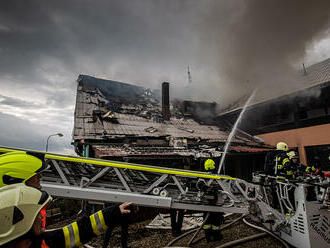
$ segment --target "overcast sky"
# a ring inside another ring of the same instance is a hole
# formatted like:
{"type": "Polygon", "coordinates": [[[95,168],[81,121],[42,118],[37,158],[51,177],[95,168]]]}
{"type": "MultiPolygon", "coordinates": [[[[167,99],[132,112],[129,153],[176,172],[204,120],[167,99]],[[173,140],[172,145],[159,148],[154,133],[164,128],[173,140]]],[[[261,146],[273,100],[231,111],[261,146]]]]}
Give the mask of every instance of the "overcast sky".
{"type": "MultiPolygon", "coordinates": [[[[192,89],[189,93],[193,99],[215,101],[224,105],[249,92],[256,87],[264,89],[271,87],[283,90],[303,63],[310,65],[330,57],[330,41],[329,26],[330,0],[311,1],[299,0],[252,0],[248,1],[238,0],[117,0],[58,0],[54,1],[32,0],[0,0],[0,145],[30,148],[44,150],[48,135],[60,132],[64,134],[62,138],[52,137],[49,151],[57,152],[72,153],[71,139],[76,91],[76,79],[80,73],[154,88],[158,88],[164,80],[171,82],[171,87],[183,87],[187,85],[187,66],[190,66],[193,82],[192,89]]],[[[292,87],[300,86],[292,80],[292,87]]],[[[260,94],[268,94],[262,89],[260,94]]]]}

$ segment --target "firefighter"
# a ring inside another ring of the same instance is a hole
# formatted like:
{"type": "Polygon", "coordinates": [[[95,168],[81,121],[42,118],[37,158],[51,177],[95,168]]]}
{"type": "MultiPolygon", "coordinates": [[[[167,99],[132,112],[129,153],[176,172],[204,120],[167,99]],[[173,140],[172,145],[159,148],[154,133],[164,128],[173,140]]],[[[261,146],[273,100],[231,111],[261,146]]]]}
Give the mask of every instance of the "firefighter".
{"type": "Polygon", "coordinates": [[[299,163],[299,158],[296,152],[292,150],[287,153],[288,156],[290,161],[290,164],[289,168],[293,171],[293,175],[292,175],[291,179],[295,179],[303,175],[303,172],[305,168],[305,166],[299,163]]]}
{"type": "Polygon", "coordinates": [[[293,178],[292,177],[294,173],[293,170],[290,165],[290,160],[287,154],[288,149],[288,145],[284,142],[278,142],[276,146],[276,150],[268,152],[266,156],[265,169],[266,174],[281,177],[293,178]]]}
{"type": "MultiPolygon", "coordinates": [[[[293,151],[289,151],[287,154],[290,160],[290,168],[292,169],[293,173],[293,175],[291,179],[302,179],[302,178],[304,175],[304,173],[306,166],[303,165],[299,163],[299,158],[296,152],[292,150],[293,151]]],[[[296,209],[295,200],[294,191],[295,193],[295,188],[291,188],[288,192],[289,196],[289,199],[294,209],[295,212],[296,209]]],[[[291,213],[292,215],[293,213],[293,212],[291,213]]]]}
{"type": "Polygon", "coordinates": [[[314,165],[308,166],[310,165],[306,166],[305,172],[307,174],[305,175],[312,174],[316,173],[316,169],[317,170],[314,165]]]}
{"type": "Polygon", "coordinates": [[[305,172],[306,166],[300,163],[299,162],[299,158],[296,152],[295,151],[291,151],[287,153],[287,154],[290,160],[291,166],[294,172],[294,179],[300,178],[304,176],[305,172]]]}
{"type": "MultiPolygon", "coordinates": [[[[208,219],[204,222],[203,229],[205,233],[205,237],[208,243],[209,242],[218,241],[222,239],[222,235],[221,233],[220,226],[224,221],[223,213],[221,212],[210,212],[208,219]]],[[[213,174],[216,173],[216,169],[214,160],[209,158],[204,163],[204,170],[213,174]]],[[[213,203],[217,202],[217,192],[213,192],[214,196],[214,198],[213,203]]],[[[204,215],[204,219],[206,218],[207,214],[206,212],[204,215]]]]}
{"type": "Polygon", "coordinates": [[[210,159],[207,159],[204,163],[204,170],[208,172],[215,173],[215,164],[214,160],[209,158],[210,159]]]}
{"type": "Polygon", "coordinates": [[[14,152],[10,152],[0,155],[0,188],[4,186],[16,183],[25,183],[26,185],[35,187],[41,190],[40,180],[41,176],[41,172],[45,170],[47,166],[43,161],[43,156],[25,152],[17,151],[14,152]]]}
{"type": "Polygon", "coordinates": [[[322,175],[321,165],[320,158],[318,156],[314,156],[312,163],[306,167],[305,172],[306,175],[322,175]]]}
{"type": "MultiPolygon", "coordinates": [[[[266,174],[271,176],[275,176],[279,179],[289,176],[287,174],[286,168],[290,168],[290,162],[289,158],[287,154],[288,149],[288,145],[284,142],[278,142],[276,146],[276,150],[269,151],[266,156],[265,161],[265,165],[264,169],[266,174]]],[[[272,207],[279,210],[280,208],[280,200],[278,194],[278,189],[277,184],[275,181],[271,180],[271,186],[270,184],[271,194],[271,199],[272,207]]],[[[288,174],[292,174],[291,173],[290,169],[288,174]]]]}
{"type": "MultiPolygon", "coordinates": [[[[0,188],[5,186],[17,183],[24,183],[29,186],[41,189],[40,178],[41,178],[41,174],[47,167],[44,161],[43,155],[33,153],[29,152],[16,151],[14,152],[10,152],[0,155],[0,188]]],[[[46,225],[46,207],[42,209],[41,208],[40,213],[42,217],[42,223],[44,229],[46,225]]],[[[43,242],[42,247],[46,247],[43,242]]]]}
{"type": "Polygon", "coordinates": [[[78,247],[105,231],[110,225],[118,225],[121,221],[124,215],[131,212],[127,208],[133,203],[124,203],[120,205],[109,207],[99,211],[88,217],[86,216],[60,229],[45,232],[42,227],[42,218],[40,218],[40,210],[46,206],[51,201],[51,197],[45,192],[35,188],[19,183],[0,188],[0,220],[1,224],[0,229],[0,247],[7,248],[40,248],[44,240],[48,248],[65,248],[78,247]]]}

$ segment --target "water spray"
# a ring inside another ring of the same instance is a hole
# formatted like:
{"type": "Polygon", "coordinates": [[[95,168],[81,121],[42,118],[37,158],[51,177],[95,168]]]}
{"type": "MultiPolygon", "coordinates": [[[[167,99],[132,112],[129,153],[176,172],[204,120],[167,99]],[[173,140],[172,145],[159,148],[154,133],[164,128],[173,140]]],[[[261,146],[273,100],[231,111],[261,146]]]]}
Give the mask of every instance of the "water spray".
{"type": "Polygon", "coordinates": [[[246,102],[235,123],[227,139],[221,159],[219,165],[218,172],[216,173],[220,174],[221,169],[225,160],[226,154],[231,142],[231,141],[235,134],[237,129],[237,127],[241,120],[247,108],[250,104],[256,93],[257,89],[255,89],[250,96],[246,102]]]}

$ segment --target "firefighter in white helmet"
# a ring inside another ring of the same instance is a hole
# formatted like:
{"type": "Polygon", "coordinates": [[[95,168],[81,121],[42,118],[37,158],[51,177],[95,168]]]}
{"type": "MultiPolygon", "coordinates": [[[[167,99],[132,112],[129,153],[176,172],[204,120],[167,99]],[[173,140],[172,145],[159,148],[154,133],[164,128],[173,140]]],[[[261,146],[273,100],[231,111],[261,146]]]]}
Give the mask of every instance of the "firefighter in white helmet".
{"type": "Polygon", "coordinates": [[[0,247],[5,248],[40,248],[44,240],[48,248],[67,248],[78,247],[105,231],[109,227],[120,223],[123,215],[131,211],[127,209],[132,203],[125,203],[100,210],[96,213],[88,217],[86,216],[62,228],[49,231],[44,231],[42,227],[42,219],[40,215],[40,211],[47,203],[51,201],[51,197],[45,192],[33,187],[27,186],[24,183],[14,184],[0,188],[0,247]]]}

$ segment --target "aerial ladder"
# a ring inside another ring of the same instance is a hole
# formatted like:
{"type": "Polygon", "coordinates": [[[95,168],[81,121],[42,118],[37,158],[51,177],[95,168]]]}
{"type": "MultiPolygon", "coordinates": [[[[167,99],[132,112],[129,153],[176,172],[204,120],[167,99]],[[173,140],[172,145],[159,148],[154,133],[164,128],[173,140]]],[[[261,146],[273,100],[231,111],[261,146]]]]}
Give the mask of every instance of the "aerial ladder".
{"type": "Polygon", "coordinates": [[[205,211],[248,214],[256,221],[265,226],[268,230],[295,247],[310,248],[318,247],[323,248],[330,247],[330,178],[323,178],[317,177],[306,180],[294,182],[284,179],[279,180],[275,178],[259,173],[254,174],[252,182],[228,176],[195,171],[105,160],[96,158],[88,158],[16,148],[0,146],[0,153],[15,151],[22,151],[36,155],[44,160],[48,167],[43,174],[41,183],[44,189],[50,194],[57,197],[71,198],[96,202],[115,202],[119,203],[130,201],[138,205],[159,208],[165,208],[184,209],[196,211],[205,211]],[[275,190],[280,209],[275,209],[272,205],[271,190],[275,190]],[[294,203],[289,199],[290,191],[294,191],[294,203]]]}

